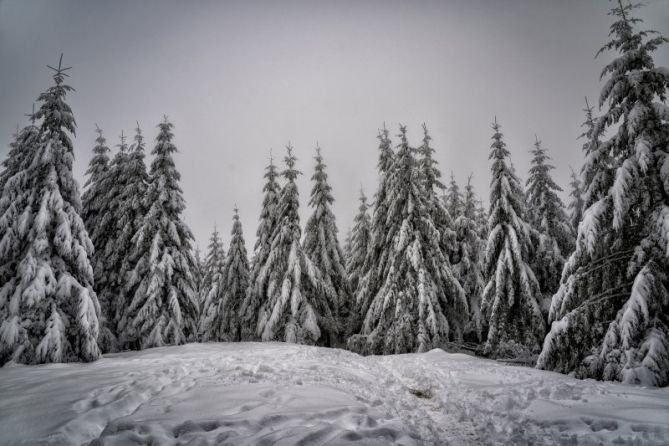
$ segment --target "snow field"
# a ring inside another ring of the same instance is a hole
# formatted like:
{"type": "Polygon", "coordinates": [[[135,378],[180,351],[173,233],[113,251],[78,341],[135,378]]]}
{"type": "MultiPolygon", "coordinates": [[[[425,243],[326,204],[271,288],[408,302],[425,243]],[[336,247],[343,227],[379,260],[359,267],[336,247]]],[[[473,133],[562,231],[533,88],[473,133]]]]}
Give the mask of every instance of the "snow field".
{"type": "Polygon", "coordinates": [[[354,445],[580,444],[666,444],[669,440],[669,390],[574,379],[563,375],[434,350],[428,353],[364,358],[348,351],[278,343],[211,343],[169,347],[107,355],[98,362],[0,368],[0,443],[9,445],[28,444],[51,445],[71,444],[108,445],[147,444],[174,445],[354,445]]]}

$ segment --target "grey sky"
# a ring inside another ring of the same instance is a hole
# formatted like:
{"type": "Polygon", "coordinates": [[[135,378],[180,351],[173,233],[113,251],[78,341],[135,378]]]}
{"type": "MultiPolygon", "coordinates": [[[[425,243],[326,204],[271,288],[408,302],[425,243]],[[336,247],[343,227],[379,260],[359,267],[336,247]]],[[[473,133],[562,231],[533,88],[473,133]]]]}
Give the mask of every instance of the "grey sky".
{"type": "MultiPolygon", "coordinates": [[[[609,56],[594,59],[595,52],[607,41],[610,2],[603,0],[398,2],[394,1],[306,1],[228,2],[147,0],[141,1],[66,1],[0,0],[0,158],[4,158],[12,133],[38,95],[52,83],[45,64],[54,64],[62,51],[66,65],[72,66],[70,82],[77,91],[69,97],[78,125],[75,170],[81,184],[95,139],[94,122],[103,128],[110,144],[116,145],[122,128],[129,135],[139,120],[151,151],[157,124],[165,113],[173,121],[187,209],[185,217],[204,249],[215,220],[228,243],[233,205],[238,203],[248,244],[252,246],[261,200],[262,174],[272,147],[276,157],[283,157],[285,144],[291,140],[299,160],[303,224],[306,220],[315,143],[319,142],[328,166],[340,231],[345,232],[355,214],[360,183],[371,198],[376,184],[377,130],[385,121],[395,136],[399,122],[408,125],[411,143],[420,143],[422,122],[428,125],[444,176],[453,170],[460,184],[473,172],[475,189],[488,201],[490,123],[497,114],[519,174],[525,179],[535,132],[554,157],[556,180],[566,188],[571,165],[578,169],[582,161],[580,134],[584,94],[595,102],[599,92],[599,74],[609,56]]],[[[669,0],[650,0],[640,14],[646,26],[669,35],[669,0]]],[[[669,67],[669,47],[657,52],[656,63],[669,67]]]]}

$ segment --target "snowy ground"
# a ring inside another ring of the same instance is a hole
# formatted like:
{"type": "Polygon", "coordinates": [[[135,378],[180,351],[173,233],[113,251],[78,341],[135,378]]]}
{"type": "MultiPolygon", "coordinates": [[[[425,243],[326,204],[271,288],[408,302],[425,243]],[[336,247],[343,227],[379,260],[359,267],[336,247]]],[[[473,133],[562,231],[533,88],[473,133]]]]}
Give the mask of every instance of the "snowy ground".
{"type": "Polygon", "coordinates": [[[0,443],[4,445],[25,444],[159,444],[228,445],[449,444],[669,444],[669,389],[653,389],[592,381],[579,381],[566,376],[435,350],[430,353],[366,358],[345,351],[275,343],[244,343],[240,344],[197,344],[110,355],[93,364],[64,364],[0,369],[0,443]]]}

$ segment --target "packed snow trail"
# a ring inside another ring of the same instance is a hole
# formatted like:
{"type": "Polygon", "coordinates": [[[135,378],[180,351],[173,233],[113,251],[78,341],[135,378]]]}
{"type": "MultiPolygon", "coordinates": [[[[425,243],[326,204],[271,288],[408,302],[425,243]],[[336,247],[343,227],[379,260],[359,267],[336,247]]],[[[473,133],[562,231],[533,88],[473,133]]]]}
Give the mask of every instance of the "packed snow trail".
{"type": "Polygon", "coordinates": [[[654,389],[588,380],[581,381],[563,375],[435,350],[428,353],[379,357],[362,357],[347,351],[278,343],[194,344],[107,355],[96,363],[6,367],[0,370],[0,442],[4,445],[33,444],[56,445],[194,444],[199,445],[382,445],[555,444],[667,444],[669,440],[669,389],[654,389]]]}

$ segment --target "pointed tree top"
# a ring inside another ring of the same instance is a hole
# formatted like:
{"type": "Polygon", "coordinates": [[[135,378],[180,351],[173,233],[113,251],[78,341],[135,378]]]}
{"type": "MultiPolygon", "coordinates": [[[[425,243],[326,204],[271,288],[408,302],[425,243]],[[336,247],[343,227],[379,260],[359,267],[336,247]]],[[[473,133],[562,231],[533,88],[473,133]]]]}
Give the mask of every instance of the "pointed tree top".
{"type": "MultiPolygon", "coordinates": [[[[32,107],[32,112],[24,116],[29,117],[30,120],[33,125],[34,125],[36,118],[35,109],[35,105],[33,102],[32,107]]],[[[17,126],[18,128],[18,123],[17,126]]]]}
{"type": "Polygon", "coordinates": [[[535,135],[535,142],[534,144],[537,149],[539,149],[541,144],[541,141],[539,140],[537,135],[535,133],[534,137],[535,135]]]}
{"type": "Polygon", "coordinates": [[[65,71],[69,70],[73,67],[62,67],[62,62],[63,54],[61,53],[59,61],[58,66],[57,68],[47,65],[47,67],[54,71],[54,76],[53,76],[56,83],[56,84],[60,84],[64,81],[64,77],[69,77],[69,76],[65,71]]]}

